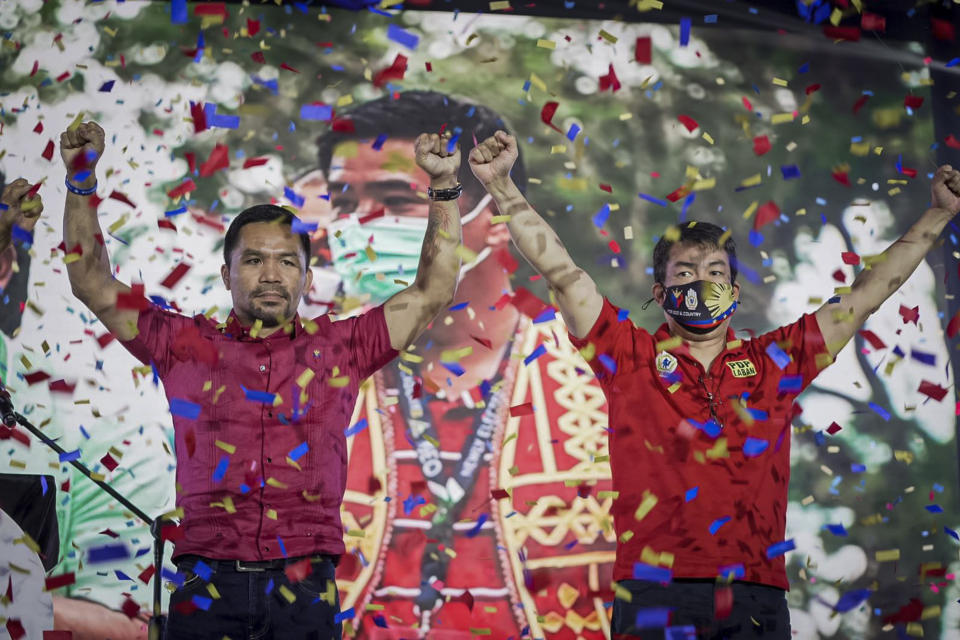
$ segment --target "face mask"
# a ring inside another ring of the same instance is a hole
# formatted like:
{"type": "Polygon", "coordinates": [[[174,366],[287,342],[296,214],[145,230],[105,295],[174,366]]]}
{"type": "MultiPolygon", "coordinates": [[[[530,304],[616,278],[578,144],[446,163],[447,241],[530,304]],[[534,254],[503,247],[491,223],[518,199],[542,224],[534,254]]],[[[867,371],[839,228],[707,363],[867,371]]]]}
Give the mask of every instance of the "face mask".
{"type": "MultiPolygon", "coordinates": [[[[358,214],[352,213],[347,217],[336,220],[328,226],[329,244],[334,268],[342,280],[344,291],[348,296],[357,297],[369,295],[371,304],[378,305],[412,284],[415,278],[429,218],[405,216],[383,216],[361,226],[358,214]],[[376,258],[371,260],[371,249],[376,258]]],[[[486,207],[492,198],[488,193],[471,212],[461,217],[461,225],[465,225],[477,217],[486,207]]],[[[485,247],[471,263],[461,268],[459,279],[491,254],[491,247],[485,247]]]]}
{"type": "Polygon", "coordinates": [[[737,304],[733,296],[733,286],[729,283],[723,283],[699,280],[685,285],[665,287],[666,297],[663,308],[677,323],[693,333],[706,334],[718,326],[736,310],[737,304]]]}

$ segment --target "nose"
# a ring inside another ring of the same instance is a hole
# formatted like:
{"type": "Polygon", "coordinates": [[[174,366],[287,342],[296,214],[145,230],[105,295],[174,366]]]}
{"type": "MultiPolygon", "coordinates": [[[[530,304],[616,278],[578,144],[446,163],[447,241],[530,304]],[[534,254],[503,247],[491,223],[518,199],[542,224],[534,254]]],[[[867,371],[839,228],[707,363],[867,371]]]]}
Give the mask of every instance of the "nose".
{"type": "Polygon", "coordinates": [[[277,261],[271,260],[267,260],[263,261],[263,265],[260,271],[259,280],[261,282],[281,282],[280,269],[277,261]]]}
{"type": "Polygon", "coordinates": [[[384,207],[383,204],[374,198],[366,196],[359,199],[355,213],[363,215],[368,214],[384,207]]]}

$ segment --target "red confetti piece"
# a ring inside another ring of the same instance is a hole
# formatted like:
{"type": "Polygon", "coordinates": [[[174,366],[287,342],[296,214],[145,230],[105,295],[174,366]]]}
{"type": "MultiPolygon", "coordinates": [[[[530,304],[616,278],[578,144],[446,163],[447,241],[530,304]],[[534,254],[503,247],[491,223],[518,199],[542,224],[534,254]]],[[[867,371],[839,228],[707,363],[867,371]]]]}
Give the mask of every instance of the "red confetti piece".
{"type": "Polygon", "coordinates": [[[680,114],[677,118],[680,123],[684,125],[687,129],[691,133],[699,127],[699,125],[696,120],[686,115],[680,114]]]}
{"type": "Polygon", "coordinates": [[[119,310],[125,309],[136,310],[143,310],[149,308],[149,301],[143,296],[144,288],[144,284],[132,284],[130,294],[120,293],[117,296],[116,308],[119,310]]]}
{"type": "Polygon", "coordinates": [[[511,302],[512,298],[509,293],[506,293],[501,295],[501,296],[494,305],[495,310],[502,310],[505,306],[511,302]]]}
{"type": "Polygon", "coordinates": [[[262,51],[258,51],[251,54],[251,59],[259,64],[266,64],[265,56],[262,51]]]}
{"type": "Polygon", "coordinates": [[[167,192],[168,197],[175,200],[178,198],[196,190],[197,186],[191,177],[188,180],[167,192]]]}
{"type": "Polygon", "coordinates": [[[201,165],[199,173],[201,177],[208,177],[218,171],[229,168],[229,148],[225,145],[217,143],[211,152],[208,160],[201,165]]]}
{"type": "Polygon", "coordinates": [[[751,101],[745,96],[742,97],[742,102],[744,106],[748,111],[752,111],[753,107],[751,101]]]}
{"type": "MultiPolygon", "coordinates": [[[[207,129],[207,125],[206,121],[205,112],[202,104],[190,102],[190,110],[195,133],[199,133],[207,129]]],[[[191,165],[191,171],[193,171],[193,167],[191,165]]]]}
{"type": "Polygon", "coordinates": [[[508,492],[503,489],[495,489],[491,491],[491,495],[492,499],[497,500],[506,498],[510,497],[508,492]]]}
{"type": "Polygon", "coordinates": [[[616,92],[621,88],[621,84],[617,77],[612,63],[610,63],[607,75],[599,77],[599,91],[602,92],[609,88],[612,92],[616,92]]]}
{"type": "Polygon", "coordinates": [[[886,22],[885,17],[880,15],[864,11],[861,17],[861,29],[868,31],[874,31],[885,32],[886,22]]]}
{"type": "Polygon", "coordinates": [[[598,185],[600,189],[608,193],[612,193],[612,186],[608,184],[604,184],[602,183],[598,185]]]}
{"type": "Polygon", "coordinates": [[[249,36],[255,36],[259,32],[260,28],[260,21],[248,18],[246,22],[247,22],[247,31],[249,36]]]}
{"type": "Polygon", "coordinates": [[[34,61],[30,74],[28,76],[32,77],[36,74],[39,68],[39,64],[37,60],[34,61]]]}
{"type": "Polygon", "coordinates": [[[42,640],[73,640],[73,632],[66,630],[44,630],[43,633],[42,640]]]}
{"type": "Polygon", "coordinates": [[[375,219],[385,216],[385,209],[381,207],[359,218],[359,224],[364,224],[375,219]]]}
{"type": "Polygon", "coordinates": [[[955,26],[950,21],[939,18],[931,17],[931,27],[934,37],[940,40],[951,41],[955,40],[955,26]]]}
{"type": "Polygon", "coordinates": [[[76,384],[71,385],[61,378],[48,384],[48,387],[51,392],[65,393],[72,394],[75,389],[76,384]]]}
{"type": "Polygon", "coordinates": [[[287,565],[284,569],[284,573],[290,582],[295,583],[299,582],[307,578],[312,572],[312,564],[310,558],[305,558],[293,564],[287,565]]]}
{"type": "Polygon", "coordinates": [[[131,620],[137,617],[141,609],[140,605],[127,596],[121,607],[122,612],[131,620]]]}
{"type": "Polygon", "coordinates": [[[918,109],[922,106],[924,99],[922,96],[913,95],[908,93],[904,99],[904,106],[914,110],[918,109]]]}
{"type": "Polygon", "coordinates": [[[922,380],[920,384],[918,391],[922,394],[939,402],[947,395],[948,389],[941,386],[925,380],[922,380]]]}
{"type": "Polygon", "coordinates": [[[842,430],[841,426],[835,422],[832,422],[830,426],[826,430],[827,434],[834,435],[842,430]]]}
{"type": "Polygon", "coordinates": [[[592,489],[589,485],[581,484],[577,486],[577,491],[578,497],[582,498],[586,498],[590,496],[592,489]]]}
{"type": "Polygon", "coordinates": [[[51,591],[62,587],[71,585],[76,582],[74,572],[69,572],[54,576],[50,576],[45,579],[45,591],[51,591]]]}
{"type": "Polygon", "coordinates": [[[617,241],[615,240],[611,240],[608,245],[610,249],[613,253],[617,254],[621,253],[621,249],[617,241]]]}
{"type": "Polygon", "coordinates": [[[691,191],[693,187],[687,186],[683,186],[678,188],[666,196],[666,199],[671,202],[675,202],[687,196],[691,191]]]}
{"type": "Polygon", "coordinates": [[[474,604],[474,598],[469,590],[465,590],[464,593],[457,597],[450,599],[450,602],[461,602],[472,612],[474,604]]]}
{"type": "Polygon", "coordinates": [[[34,132],[38,134],[42,133],[43,129],[43,123],[39,121],[38,121],[33,130],[34,132]]]}
{"type": "Polygon", "coordinates": [[[26,632],[22,624],[18,618],[10,618],[6,620],[6,625],[7,632],[12,640],[20,640],[26,636],[26,632]]]}
{"type": "Polygon", "coordinates": [[[846,277],[844,273],[841,269],[837,269],[832,275],[833,279],[841,283],[845,283],[846,277]]]}
{"type": "Polygon", "coordinates": [[[652,43],[650,37],[637,37],[635,45],[635,61],[642,64],[650,64],[652,59],[652,43]]]}
{"type": "Polygon", "coordinates": [[[919,308],[917,305],[911,309],[901,304],[899,308],[899,313],[903,319],[903,324],[907,324],[911,322],[917,324],[919,317],[919,308]]]}
{"type": "Polygon", "coordinates": [[[155,568],[154,565],[150,565],[142,571],[138,576],[138,579],[144,584],[149,584],[149,583],[155,572],[155,568]]]}
{"type": "Polygon", "coordinates": [[[106,535],[114,539],[119,538],[119,534],[118,534],[114,532],[108,528],[98,533],[100,534],[98,535],[106,535]]]}
{"type": "Polygon", "coordinates": [[[171,272],[167,275],[161,283],[162,286],[168,289],[173,289],[176,285],[186,274],[190,270],[191,265],[181,262],[175,266],[171,272]]]}
{"type": "Polygon", "coordinates": [[[54,150],[55,148],[53,140],[49,140],[44,150],[40,156],[48,161],[52,161],[54,150]]]}
{"type": "Polygon", "coordinates": [[[300,72],[296,69],[290,66],[286,63],[281,63],[280,67],[283,69],[299,74],[300,72]]]}
{"type": "Polygon", "coordinates": [[[177,228],[174,223],[169,220],[165,219],[159,219],[158,222],[158,228],[163,229],[168,229],[177,232],[177,228]]]}
{"type": "Polygon", "coordinates": [[[56,81],[59,82],[57,83],[62,82],[70,77],[71,73],[67,71],[57,76],[56,81]]]}
{"type": "Polygon", "coordinates": [[[101,349],[105,348],[109,344],[116,338],[112,333],[108,332],[96,338],[96,340],[101,349]]]}
{"type": "Polygon", "coordinates": [[[953,135],[954,134],[949,134],[945,140],[945,143],[948,147],[956,149],[960,149],[960,139],[953,135]]]}
{"type": "Polygon", "coordinates": [[[108,453],[103,456],[99,461],[110,471],[115,470],[118,465],[117,461],[108,453]]]}
{"type": "Polygon", "coordinates": [[[349,133],[355,133],[355,124],[352,119],[344,118],[334,118],[331,122],[331,129],[336,132],[349,133]]]}
{"type": "Polygon", "coordinates": [[[509,273],[513,273],[518,269],[519,265],[517,261],[508,249],[502,248],[496,252],[495,257],[499,264],[509,273]]]}
{"type": "Polygon", "coordinates": [[[534,410],[532,403],[524,403],[524,404],[512,406],[510,408],[509,413],[511,417],[516,417],[533,414],[534,410]]]}
{"type": "Polygon", "coordinates": [[[960,329],[960,311],[958,311],[951,319],[948,324],[946,331],[949,338],[954,338],[960,329]]]}
{"type": "Polygon", "coordinates": [[[753,139],[753,151],[757,156],[761,156],[767,153],[771,150],[772,146],[767,135],[761,135],[763,136],[758,136],[753,139]]]}
{"type": "Polygon", "coordinates": [[[809,95],[817,91],[821,88],[821,85],[817,83],[809,85],[805,89],[805,95],[809,95]]]}
{"type": "Polygon", "coordinates": [[[756,213],[753,229],[758,231],[763,227],[779,217],[781,212],[778,206],[772,201],[768,201],[768,202],[760,206],[756,213]]]}
{"type": "Polygon", "coordinates": [[[714,593],[715,597],[715,618],[718,620],[723,620],[729,617],[732,611],[734,600],[732,587],[728,586],[724,586],[716,588],[714,593]]]}
{"type": "Polygon", "coordinates": [[[860,40],[861,31],[859,27],[836,27],[829,25],[824,27],[823,31],[826,37],[837,40],[858,41],[860,40]]]}
{"type": "Polygon", "coordinates": [[[845,186],[850,187],[852,186],[849,179],[849,172],[844,170],[836,170],[831,173],[831,177],[839,183],[845,186]]]}
{"type": "Polygon", "coordinates": [[[45,372],[41,371],[37,371],[29,374],[25,374],[24,379],[27,382],[28,386],[31,386],[38,383],[43,382],[51,378],[51,376],[45,372]]]}
{"type": "Polygon", "coordinates": [[[531,318],[535,318],[549,307],[534,294],[520,285],[509,302],[521,312],[531,318]]]}
{"type": "Polygon", "coordinates": [[[110,199],[116,200],[125,204],[135,209],[136,205],[124,194],[118,191],[113,190],[109,196],[110,199]]]}
{"type": "Polygon", "coordinates": [[[425,62],[425,68],[427,72],[432,72],[432,66],[431,62],[425,62]]]}
{"type": "Polygon", "coordinates": [[[865,105],[868,100],[870,96],[865,94],[860,97],[854,104],[853,109],[853,113],[857,114],[860,109],[865,105]]]}
{"type": "Polygon", "coordinates": [[[559,106],[559,103],[555,101],[550,101],[545,104],[541,110],[541,121],[546,124],[554,130],[562,133],[562,131],[552,123],[553,118],[559,106]]]}
{"type": "Polygon", "coordinates": [[[407,66],[408,59],[401,54],[397,54],[392,64],[388,67],[380,71],[374,76],[373,81],[374,86],[379,88],[393,80],[403,80],[407,66]]]}
{"type": "Polygon", "coordinates": [[[247,169],[253,167],[265,165],[270,159],[266,157],[255,157],[253,158],[249,158],[244,161],[242,168],[247,169]]]}
{"type": "Polygon", "coordinates": [[[185,442],[188,455],[188,458],[192,458],[195,452],[196,448],[196,435],[194,430],[190,428],[185,435],[185,442]]]}
{"type": "Polygon", "coordinates": [[[474,340],[488,349],[492,349],[492,343],[489,339],[471,335],[470,337],[474,340]]]}
{"type": "Polygon", "coordinates": [[[854,252],[842,252],[841,257],[844,264],[853,265],[859,265],[861,260],[859,255],[854,252]]]}
{"type": "Polygon", "coordinates": [[[857,332],[876,350],[887,348],[885,344],[873,331],[864,329],[857,332]]]}

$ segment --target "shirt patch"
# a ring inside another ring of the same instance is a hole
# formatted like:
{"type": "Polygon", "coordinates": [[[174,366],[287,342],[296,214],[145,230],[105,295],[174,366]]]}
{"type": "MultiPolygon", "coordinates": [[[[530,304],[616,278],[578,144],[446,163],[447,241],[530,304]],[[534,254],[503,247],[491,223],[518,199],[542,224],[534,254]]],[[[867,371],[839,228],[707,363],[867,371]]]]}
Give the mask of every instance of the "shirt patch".
{"type": "Polygon", "coordinates": [[[730,368],[734,377],[741,378],[755,376],[757,372],[753,363],[748,359],[743,359],[745,360],[731,361],[726,363],[730,368]]]}
{"type": "Polygon", "coordinates": [[[677,367],[677,360],[675,356],[663,350],[661,353],[657,355],[656,364],[658,371],[661,375],[673,373],[677,367]]]}

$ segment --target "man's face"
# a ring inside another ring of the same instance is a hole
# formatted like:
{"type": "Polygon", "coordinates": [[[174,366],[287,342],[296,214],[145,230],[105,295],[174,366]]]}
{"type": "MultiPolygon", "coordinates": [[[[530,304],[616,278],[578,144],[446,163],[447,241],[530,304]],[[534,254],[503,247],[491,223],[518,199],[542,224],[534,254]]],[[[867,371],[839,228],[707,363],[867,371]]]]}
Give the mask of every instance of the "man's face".
{"type": "Polygon", "coordinates": [[[292,233],[289,226],[266,222],[248,224],[241,228],[238,241],[232,252],[230,266],[222,265],[221,272],[226,288],[231,292],[235,312],[240,320],[248,324],[260,318],[264,327],[276,327],[293,318],[300,300],[312,284],[312,273],[304,264],[305,258],[298,235],[292,233]]]}
{"type": "MultiPolygon", "coordinates": [[[[658,304],[662,306],[666,298],[668,287],[677,287],[700,280],[722,283],[730,283],[730,268],[729,257],[725,250],[717,247],[707,247],[696,244],[685,244],[677,243],[671,246],[664,283],[654,283],[653,294],[658,304]]],[[[686,336],[688,332],[682,330],[672,317],[665,313],[669,325],[676,331],[686,336]]],[[[720,325],[706,336],[725,333],[729,322],[729,318],[720,325]]],[[[739,300],[740,284],[733,284],[734,299],[739,300]]]]}

